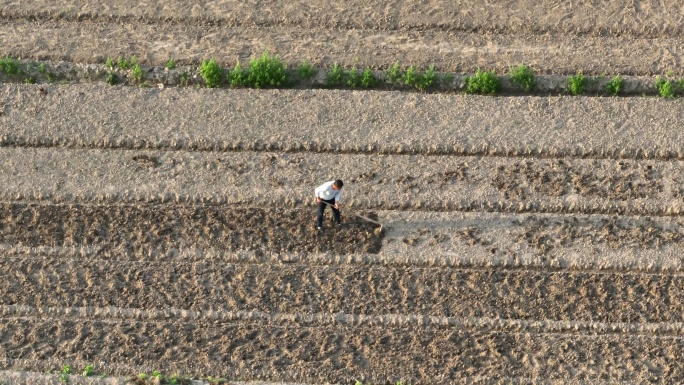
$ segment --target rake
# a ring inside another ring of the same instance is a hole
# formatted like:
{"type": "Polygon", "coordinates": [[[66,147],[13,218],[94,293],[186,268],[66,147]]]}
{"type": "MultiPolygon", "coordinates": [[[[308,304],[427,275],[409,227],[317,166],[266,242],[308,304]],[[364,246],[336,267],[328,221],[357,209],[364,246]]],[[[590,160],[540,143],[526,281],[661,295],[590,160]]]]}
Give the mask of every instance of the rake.
{"type": "MultiPolygon", "coordinates": [[[[379,226],[379,227],[374,230],[375,236],[379,236],[382,232],[383,225],[379,222],[365,216],[356,213],[350,210],[352,215],[353,215],[366,221],[370,222],[379,226]]],[[[335,206],[325,201],[321,202],[331,207],[335,206]]]]}

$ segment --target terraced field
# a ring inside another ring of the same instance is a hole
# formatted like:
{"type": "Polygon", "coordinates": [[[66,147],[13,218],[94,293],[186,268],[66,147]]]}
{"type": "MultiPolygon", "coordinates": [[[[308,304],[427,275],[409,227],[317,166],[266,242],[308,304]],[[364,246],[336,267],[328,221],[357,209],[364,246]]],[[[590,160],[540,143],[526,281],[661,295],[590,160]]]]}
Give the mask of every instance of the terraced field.
{"type": "MultiPolygon", "coordinates": [[[[32,383],[23,373],[56,370],[66,363],[78,369],[90,364],[117,384],[125,377],[156,370],[199,378],[219,375],[232,380],[301,383],[515,383],[678,383],[684,381],[684,145],[678,124],[684,110],[681,99],[538,96],[495,97],[379,91],[206,89],[193,87],[146,88],[80,83],[0,86],[0,383],[32,383]],[[313,188],[330,178],[344,179],[343,217],[347,227],[317,233],[314,224],[313,188]],[[367,215],[383,224],[382,232],[352,213],[367,215]]],[[[470,71],[479,66],[504,70],[523,61],[547,73],[602,72],[642,75],[681,69],[681,14],[676,2],[613,4],[508,1],[490,5],[476,2],[309,2],[209,1],[192,7],[170,0],[142,2],[52,1],[48,4],[0,1],[0,30],[6,55],[84,63],[132,54],[155,66],[171,58],[190,64],[211,55],[226,61],[249,57],[268,48],[292,64],[304,58],[321,67],[336,62],[384,67],[398,60],[419,65],[436,64],[447,71],[470,71]]]]}

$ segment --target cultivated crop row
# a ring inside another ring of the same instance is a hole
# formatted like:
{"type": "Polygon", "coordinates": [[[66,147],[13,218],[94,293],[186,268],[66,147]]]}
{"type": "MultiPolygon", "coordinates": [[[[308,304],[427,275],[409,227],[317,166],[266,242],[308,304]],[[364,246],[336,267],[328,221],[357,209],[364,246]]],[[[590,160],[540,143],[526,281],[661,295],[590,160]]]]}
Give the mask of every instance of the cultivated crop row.
{"type": "Polygon", "coordinates": [[[523,64],[511,68],[507,76],[498,75],[493,71],[478,70],[473,74],[456,74],[438,71],[434,65],[421,69],[412,65],[405,66],[395,63],[382,70],[369,68],[359,69],[356,65],[346,68],[335,62],[330,68],[314,68],[306,59],[295,67],[289,67],[276,56],[264,52],[260,57],[251,59],[245,68],[239,61],[231,68],[225,68],[214,59],[204,60],[198,65],[184,65],[177,68],[175,60],[169,58],[164,67],[142,66],[136,57],[107,58],[105,64],[83,64],[63,62],[19,61],[10,57],[0,58],[0,73],[4,82],[45,83],[66,83],[99,81],[114,85],[120,83],[145,87],[156,87],[160,85],[181,86],[203,85],[210,88],[220,87],[241,88],[306,88],[419,91],[424,92],[464,92],[468,94],[494,95],[503,92],[507,94],[559,94],[598,96],[613,95],[658,95],[664,98],[672,98],[684,94],[684,79],[677,79],[671,71],[666,75],[653,78],[625,76],[585,76],[581,71],[572,76],[537,76],[532,68],[523,64]]]}

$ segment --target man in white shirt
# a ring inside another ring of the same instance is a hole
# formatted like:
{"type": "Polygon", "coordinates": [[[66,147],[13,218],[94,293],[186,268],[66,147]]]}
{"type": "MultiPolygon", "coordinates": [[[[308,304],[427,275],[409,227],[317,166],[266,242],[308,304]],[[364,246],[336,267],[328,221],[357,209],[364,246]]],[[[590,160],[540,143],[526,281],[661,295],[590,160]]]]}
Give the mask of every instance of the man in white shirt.
{"type": "Polygon", "coordinates": [[[341,196],[343,184],[343,180],[339,180],[330,181],[323,184],[315,189],[315,195],[318,203],[317,220],[317,227],[319,231],[322,230],[325,207],[331,204],[334,220],[337,226],[341,224],[341,220],[339,208],[339,203],[341,196]]]}

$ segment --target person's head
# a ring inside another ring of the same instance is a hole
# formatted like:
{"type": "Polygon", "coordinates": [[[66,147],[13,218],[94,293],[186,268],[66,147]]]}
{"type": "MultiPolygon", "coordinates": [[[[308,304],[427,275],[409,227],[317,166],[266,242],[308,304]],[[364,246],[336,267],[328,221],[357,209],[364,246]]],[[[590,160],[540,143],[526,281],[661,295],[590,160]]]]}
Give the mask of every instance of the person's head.
{"type": "Polygon", "coordinates": [[[340,190],[343,186],[343,181],[338,179],[339,180],[335,180],[333,184],[333,188],[336,190],[340,190]]]}

